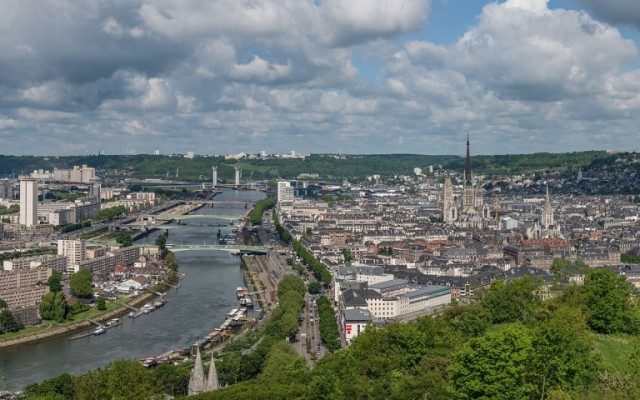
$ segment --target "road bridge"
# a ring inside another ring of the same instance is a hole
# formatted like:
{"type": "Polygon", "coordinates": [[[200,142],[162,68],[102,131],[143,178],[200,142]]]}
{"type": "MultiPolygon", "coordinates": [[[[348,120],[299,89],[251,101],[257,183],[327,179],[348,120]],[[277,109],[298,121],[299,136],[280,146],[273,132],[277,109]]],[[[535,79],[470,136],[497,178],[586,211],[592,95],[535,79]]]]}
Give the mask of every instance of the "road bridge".
{"type": "Polygon", "coordinates": [[[265,254],[269,251],[266,247],[262,246],[229,245],[185,245],[167,244],[167,248],[173,252],[192,251],[210,250],[213,251],[221,251],[238,252],[244,254],[265,254]]]}
{"type": "Polygon", "coordinates": [[[226,204],[237,204],[241,205],[246,204],[255,204],[256,202],[257,201],[252,201],[230,200],[226,201],[216,200],[191,200],[187,203],[194,204],[214,204],[212,205],[219,204],[221,205],[226,204]]]}
{"type": "Polygon", "coordinates": [[[160,215],[154,215],[153,218],[159,221],[177,220],[200,219],[218,219],[231,221],[236,220],[241,220],[242,218],[241,216],[225,215],[219,215],[197,214],[188,214],[184,215],[178,214],[164,214],[160,215]]]}

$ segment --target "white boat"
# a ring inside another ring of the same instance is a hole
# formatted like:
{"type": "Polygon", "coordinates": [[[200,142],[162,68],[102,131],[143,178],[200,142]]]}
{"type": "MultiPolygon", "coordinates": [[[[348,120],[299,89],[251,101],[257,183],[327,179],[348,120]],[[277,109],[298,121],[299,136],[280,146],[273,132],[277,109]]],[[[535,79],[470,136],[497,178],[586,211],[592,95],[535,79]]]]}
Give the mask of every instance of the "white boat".
{"type": "Polygon", "coordinates": [[[119,318],[114,318],[107,321],[106,325],[109,326],[113,326],[119,324],[120,322],[119,318]]]}
{"type": "Polygon", "coordinates": [[[104,334],[106,331],[106,327],[102,325],[100,325],[94,330],[93,335],[97,335],[104,334]]]}
{"type": "Polygon", "coordinates": [[[142,309],[145,314],[147,314],[154,310],[155,308],[155,306],[154,305],[150,303],[146,303],[143,307],[142,309]]]}

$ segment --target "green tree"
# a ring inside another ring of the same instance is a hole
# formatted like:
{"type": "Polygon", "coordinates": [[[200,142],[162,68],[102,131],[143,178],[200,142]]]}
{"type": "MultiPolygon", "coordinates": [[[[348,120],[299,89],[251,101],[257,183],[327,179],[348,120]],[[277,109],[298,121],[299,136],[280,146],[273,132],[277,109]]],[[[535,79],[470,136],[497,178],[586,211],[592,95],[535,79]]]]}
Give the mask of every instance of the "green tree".
{"type": "Polygon", "coordinates": [[[486,334],[480,337],[472,339],[455,354],[455,360],[450,370],[454,391],[454,398],[459,400],[478,399],[511,400],[529,399],[536,387],[527,381],[527,361],[531,354],[532,346],[532,339],[528,329],[518,323],[486,334]]]}
{"type": "Polygon", "coordinates": [[[100,295],[97,300],[97,309],[103,311],[107,309],[106,302],[106,300],[104,296],[100,295]]]}
{"type": "Polygon", "coordinates": [[[560,284],[566,284],[570,276],[577,274],[588,267],[581,258],[574,261],[569,260],[560,258],[554,258],[553,262],[550,268],[550,272],[556,282],[560,284]]]}
{"type": "Polygon", "coordinates": [[[555,311],[549,320],[540,323],[532,330],[532,350],[529,361],[529,374],[528,381],[535,386],[536,398],[544,398],[550,390],[562,390],[574,393],[589,386],[597,380],[597,368],[598,360],[594,355],[594,346],[592,337],[588,331],[585,318],[580,310],[564,306],[555,311]]]}
{"type": "Polygon", "coordinates": [[[0,311],[0,327],[3,333],[10,332],[14,332],[19,330],[23,327],[19,317],[13,314],[12,312],[5,308],[0,311]]]}
{"type": "Polygon", "coordinates": [[[319,282],[315,281],[308,283],[308,292],[311,294],[317,294],[321,292],[322,286],[319,282]]]}
{"type": "Polygon", "coordinates": [[[611,333],[622,332],[634,334],[640,332],[640,324],[638,320],[638,312],[635,307],[631,307],[630,301],[631,289],[624,276],[620,276],[607,269],[588,270],[582,290],[584,296],[587,313],[587,322],[590,328],[601,333],[611,333]]]}
{"type": "Polygon", "coordinates": [[[73,274],[70,279],[69,285],[71,290],[75,296],[82,298],[89,298],[93,295],[92,286],[92,275],[90,271],[86,269],[83,269],[73,274]]]}
{"type": "Polygon", "coordinates": [[[480,304],[473,304],[466,306],[462,306],[455,304],[445,309],[443,316],[452,326],[455,330],[469,337],[475,337],[484,334],[489,328],[491,326],[492,316],[490,312],[480,304]]]}
{"type": "Polygon", "coordinates": [[[304,358],[299,356],[294,349],[288,342],[280,341],[273,345],[266,358],[262,373],[262,378],[272,382],[279,382],[284,383],[289,382],[302,371],[306,370],[306,362],[304,358]]]}
{"type": "Polygon", "coordinates": [[[620,258],[621,262],[627,264],[640,264],[640,256],[630,253],[621,253],[620,258]]]}
{"type": "Polygon", "coordinates": [[[491,314],[494,323],[499,323],[521,321],[525,321],[542,305],[539,294],[540,281],[529,276],[511,281],[505,281],[499,280],[492,283],[489,289],[480,294],[481,303],[491,314]]]}
{"type": "Polygon", "coordinates": [[[15,204],[14,204],[7,208],[0,208],[0,215],[14,214],[19,212],[21,210],[20,209],[19,205],[15,204]]]}
{"type": "Polygon", "coordinates": [[[354,260],[354,258],[350,249],[344,248],[341,250],[342,256],[343,254],[344,262],[347,263],[348,263],[354,260]]]}
{"type": "Polygon", "coordinates": [[[91,371],[84,375],[80,376],[74,377],[73,381],[74,397],[73,395],[74,400],[101,400],[110,398],[107,388],[107,384],[104,371],[100,370],[94,370],[96,371],[91,371]]]}
{"type": "Polygon", "coordinates": [[[59,272],[54,270],[51,275],[48,279],[47,281],[47,285],[49,286],[50,291],[55,293],[61,291],[62,289],[61,280],[61,276],[59,272]]]}
{"type": "Polygon", "coordinates": [[[63,322],[69,312],[69,308],[63,292],[61,291],[56,293],[52,292],[46,293],[42,298],[39,307],[40,317],[45,320],[54,320],[58,322],[63,322]]]}
{"type": "Polygon", "coordinates": [[[99,221],[111,220],[124,214],[126,210],[124,206],[116,206],[113,207],[102,209],[94,216],[94,220],[99,221]]]}
{"type": "Polygon", "coordinates": [[[155,241],[155,244],[161,251],[165,249],[166,247],[167,240],[166,236],[161,234],[161,235],[158,236],[155,241]]]}
{"type": "Polygon", "coordinates": [[[187,391],[190,374],[190,369],[182,366],[176,366],[169,364],[162,364],[152,369],[152,378],[154,386],[160,388],[162,392],[173,396],[183,396],[187,395],[187,391]]]}
{"type": "Polygon", "coordinates": [[[106,367],[103,376],[106,382],[108,398],[114,400],[146,400],[155,395],[160,395],[159,388],[155,386],[147,369],[138,362],[134,360],[119,360],[113,362],[106,367]]]}
{"type": "Polygon", "coordinates": [[[5,300],[4,300],[0,298],[0,309],[4,309],[9,307],[8,306],[5,300]]]}
{"type": "Polygon", "coordinates": [[[24,387],[23,391],[29,400],[37,396],[40,396],[44,398],[48,398],[57,399],[57,396],[62,399],[74,399],[73,378],[67,372],[60,375],[46,380],[39,384],[36,383],[30,384],[24,387]]]}
{"type": "Polygon", "coordinates": [[[131,234],[127,232],[118,232],[116,235],[116,242],[120,244],[120,245],[124,247],[128,247],[133,245],[133,240],[131,234]]]}

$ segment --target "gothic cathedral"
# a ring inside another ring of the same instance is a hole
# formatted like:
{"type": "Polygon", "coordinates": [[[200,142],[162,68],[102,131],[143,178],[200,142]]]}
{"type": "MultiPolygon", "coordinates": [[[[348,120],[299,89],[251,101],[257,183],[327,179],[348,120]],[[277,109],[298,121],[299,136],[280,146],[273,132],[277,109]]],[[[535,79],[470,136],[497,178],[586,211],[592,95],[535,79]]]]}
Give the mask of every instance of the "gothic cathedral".
{"type": "Polygon", "coordinates": [[[465,167],[463,179],[463,186],[462,201],[458,202],[454,197],[453,190],[453,185],[450,178],[446,176],[444,186],[443,211],[443,218],[445,223],[464,228],[475,228],[480,229],[484,228],[490,217],[490,211],[488,206],[484,205],[483,194],[483,189],[480,181],[475,179],[471,170],[470,143],[467,135],[465,167]]]}

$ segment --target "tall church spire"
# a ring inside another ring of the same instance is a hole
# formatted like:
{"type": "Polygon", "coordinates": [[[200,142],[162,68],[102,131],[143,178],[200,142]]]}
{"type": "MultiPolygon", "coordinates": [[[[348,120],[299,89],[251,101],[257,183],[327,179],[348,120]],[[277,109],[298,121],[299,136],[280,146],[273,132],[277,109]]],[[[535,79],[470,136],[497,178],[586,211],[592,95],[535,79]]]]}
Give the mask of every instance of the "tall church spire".
{"type": "Polygon", "coordinates": [[[189,396],[201,393],[206,389],[206,383],[204,374],[204,370],[199,347],[198,346],[194,368],[191,372],[188,387],[188,394],[189,396]]]}
{"type": "Polygon", "coordinates": [[[206,390],[207,392],[217,390],[219,387],[219,382],[217,373],[217,369],[215,365],[215,361],[213,357],[213,352],[211,356],[211,361],[208,375],[207,382],[206,390]]]}
{"type": "Polygon", "coordinates": [[[548,229],[554,225],[554,218],[553,211],[551,207],[550,197],[549,192],[548,184],[547,183],[546,188],[545,204],[542,213],[542,225],[544,229],[548,229]]]}
{"type": "Polygon", "coordinates": [[[472,184],[471,168],[470,147],[469,135],[467,133],[466,149],[465,172],[465,183],[464,181],[465,186],[471,186],[472,184]]]}

